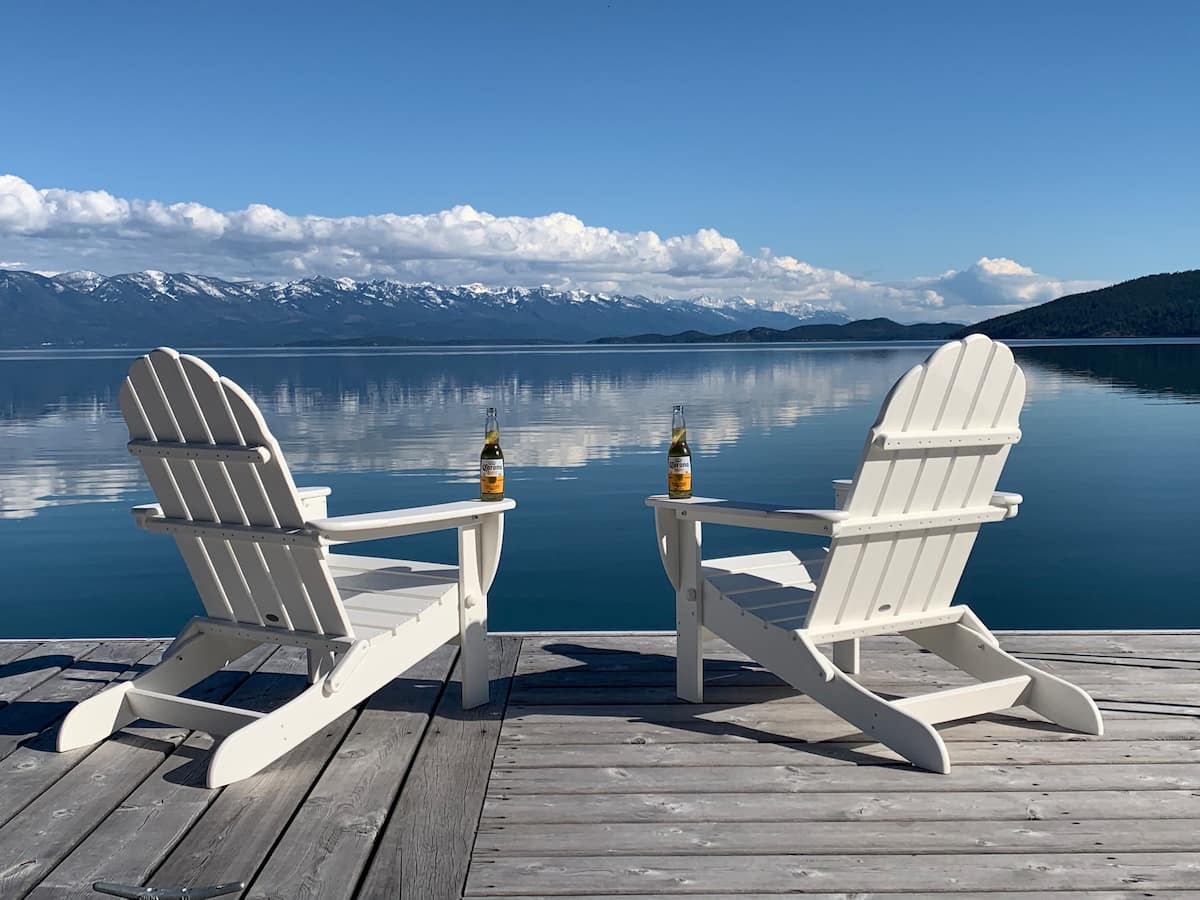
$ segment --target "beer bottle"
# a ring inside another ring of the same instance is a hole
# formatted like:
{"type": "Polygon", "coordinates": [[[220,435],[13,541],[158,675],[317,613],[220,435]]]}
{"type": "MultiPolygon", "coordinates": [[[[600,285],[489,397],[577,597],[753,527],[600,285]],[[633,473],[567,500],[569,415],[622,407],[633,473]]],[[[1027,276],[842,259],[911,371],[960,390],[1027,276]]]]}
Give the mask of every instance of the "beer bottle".
{"type": "Polygon", "coordinates": [[[496,409],[489,407],[486,413],[484,446],[480,455],[480,499],[484,501],[498,501],[504,499],[504,470],[503,453],[500,446],[498,421],[496,409]]]}
{"type": "Polygon", "coordinates": [[[671,442],[668,452],[668,494],[671,499],[686,499],[692,497],[691,452],[686,439],[686,426],[682,405],[675,405],[673,409],[672,434],[671,442]]]}

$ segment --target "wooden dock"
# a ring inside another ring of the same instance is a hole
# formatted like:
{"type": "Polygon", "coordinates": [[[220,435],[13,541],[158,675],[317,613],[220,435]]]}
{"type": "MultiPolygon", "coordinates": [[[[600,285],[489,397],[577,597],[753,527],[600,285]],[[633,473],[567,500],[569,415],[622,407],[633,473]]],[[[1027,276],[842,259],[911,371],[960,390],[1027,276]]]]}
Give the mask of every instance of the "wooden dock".
{"type": "MultiPolygon", "coordinates": [[[[250,898],[661,897],[914,897],[1200,897],[1200,633],[1014,632],[1000,635],[1004,646],[1089,690],[1105,714],[1107,736],[1085,739],[1018,713],[990,715],[944,728],[955,767],[948,777],[916,771],[722,644],[708,648],[706,705],[690,706],[673,699],[673,640],[660,635],[494,637],[491,705],[462,713],[455,673],[456,648],[446,647],[259,775],[217,791],[202,787],[209,737],[141,723],[90,749],[52,753],[55,725],[73,703],[155,661],[164,641],[0,641],[0,898],[94,897],[94,880],[172,888],[245,880],[250,898]]],[[[194,688],[193,696],[264,708],[302,689],[304,660],[292,651],[262,649],[194,688]]],[[[894,695],[957,683],[958,673],[899,638],[865,640],[863,682],[894,695]]]]}

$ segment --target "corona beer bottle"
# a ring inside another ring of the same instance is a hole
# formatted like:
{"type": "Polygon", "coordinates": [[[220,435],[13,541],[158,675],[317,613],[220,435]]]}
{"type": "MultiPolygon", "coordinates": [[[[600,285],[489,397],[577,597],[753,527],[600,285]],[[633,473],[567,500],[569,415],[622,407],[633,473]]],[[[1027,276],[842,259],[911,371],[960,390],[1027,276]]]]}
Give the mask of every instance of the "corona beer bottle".
{"type": "Polygon", "coordinates": [[[686,439],[686,427],[682,404],[673,407],[671,443],[668,452],[668,494],[671,499],[689,499],[692,493],[691,452],[686,439]]]}
{"type": "Polygon", "coordinates": [[[480,499],[484,501],[498,501],[504,499],[504,468],[503,453],[500,446],[498,418],[495,408],[488,408],[486,414],[484,446],[480,455],[480,499]]]}

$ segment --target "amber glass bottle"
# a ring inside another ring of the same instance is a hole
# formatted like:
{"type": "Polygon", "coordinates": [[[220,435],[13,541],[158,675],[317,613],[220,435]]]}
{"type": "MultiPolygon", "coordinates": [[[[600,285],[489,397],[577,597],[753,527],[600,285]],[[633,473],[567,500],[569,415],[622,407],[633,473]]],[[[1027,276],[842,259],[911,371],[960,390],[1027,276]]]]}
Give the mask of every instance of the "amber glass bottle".
{"type": "Polygon", "coordinates": [[[682,404],[673,407],[671,443],[668,452],[668,494],[671,499],[686,499],[692,497],[691,452],[687,442],[685,421],[682,404]]]}
{"type": "Polygon", "coordinates": [[[499,428],[496,408],[488,408],[486,414],[484,446],[480,455],[480,499],[484,501],[496,501],[504,499],[504,459],[500,444],[499,428]]]}

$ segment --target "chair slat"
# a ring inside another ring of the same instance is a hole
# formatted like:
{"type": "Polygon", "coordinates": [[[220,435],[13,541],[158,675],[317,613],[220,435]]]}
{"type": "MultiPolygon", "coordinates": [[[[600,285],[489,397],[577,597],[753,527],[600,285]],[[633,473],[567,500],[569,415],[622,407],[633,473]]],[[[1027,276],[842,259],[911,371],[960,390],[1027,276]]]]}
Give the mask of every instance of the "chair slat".
{"type": "MultiPolygon", "coordinates": [[[[185,376],[203,413],[214,440],[220,443],[245,446],[246,442],[236,424],[218,375],[212,368],[198,358],[183,355],[181,361],[185,376]]],[[[271,527],[279,525],[254,466],[228,465],[226,468],[249,524],[271,527]]]]}
{"type": "MultiPolygon", "coordinates": [[[[264,624],[264,613],[256,601],[263,593],[254,589],[263,582],[260,557],[253,545],[204,537],[203,542],[236,620],[256,624],[264,624]]],[[[182,441],[192,444],[213,444],[213,435],[185,376],[180,356],[172,351],[156,350],[148,357],[182,441]]],[[[225,524],[246,525],[247,521],[227,472],[225,463],[209,459],[170,459],[170,464],[176,466],[192,466],[211,505],[213,517],[203,517],[194,514],[193,518],[225,524]]]]}
{"type": "MultiPolygon", "coordinates": [[[[214,568],[202,543],[196,536],[176,536],[177,545],[207,613],[214,618],[235,619],[235,613],[219,583],[214,568]]],[[[180,519],[189,519],[188,511],[166,461],[144,456],[141,460],[143,469],[160,505],[167,516],[180,519]]],[[[156,436],[143,407],[132,379],[126,377],[119,394],[119,404],[131,437],[135,439],[154,440],[156,436]]]]}
{"type": "Polygon", "coordinates": [[[227,403],[243,439],[246,443],[266,446],[271,450],[272,462],[258,469],[262,484],[280,527],[289,528],[302,527],[305,520],[293,480],[276,440],[268,429],[256,404],[241,388],[229,379],[222,377],[220,381],[227,403]]]}
{"type": "MultiPolygon", "coordinates": [[[[184,438],[148,356],[134,361],[130,368],[129,375],[149,424],[154,433],[154,439],[182,442],[184,438]]],[[[215,512],[194,463],[189,460],[175,460],[167,459],[166,464],[173,477],[185,506],[187,517],[203,521],[215,521],[215,512]]]]}
{"type": "MultiPolygon", "coordinates": [[[[264,556],[278,591],[281,607],[270,614],[292,623],[290,627],[338,635],[349,634],[350,630],[339,599],[323,563],[324,551],[318,548],[264,548],[264,556]]],[[[229,412],[244,442],[268,447],[272,457],[270,462],[255,469],[263,495],[281,528],[302,528],[305,520],[298,494],[278,443],[269,430],[256,404],[238,385],[225,377],[218,380],[229,412]]]]}

